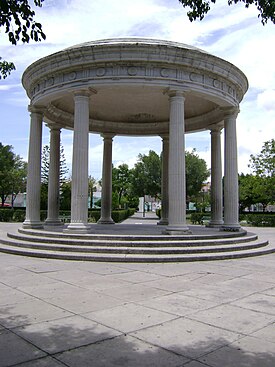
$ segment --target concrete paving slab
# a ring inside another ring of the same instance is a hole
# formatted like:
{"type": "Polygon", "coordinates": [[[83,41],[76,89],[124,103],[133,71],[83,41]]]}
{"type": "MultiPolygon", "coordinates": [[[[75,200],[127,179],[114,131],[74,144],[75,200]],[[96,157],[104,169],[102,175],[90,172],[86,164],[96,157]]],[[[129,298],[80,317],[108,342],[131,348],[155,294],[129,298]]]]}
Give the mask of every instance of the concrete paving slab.
{"type": "Polygon", "coordinates": [[[178,367],[183,365],[188,359],[185,358],[153,345],[151,345],[130,336],[121,336],[110,340],[69,351],[55,356],[69,367],[108,367],[150,367],[154,366],[159,367],[178,367]]]}
{"type": "Polygon", "coordinates": [[[33,297],[25,293],[20,290],[15,289],[10,287],[0,288],[0,306],[17,304],[18,303],[24,303],[24,302],[33,300],[33,297]]]}
{"type": "Polygon", "coordinates": [[[240,333],[248,335],[270,324],[274,320],[274,316],[265,314],[235,306],[227,304],[226,305],[222,305],[206,310],[200,311],[189,316],[191,319],[203,322],[214,326],[233,331],[237,331],[240,333]]]}
{"type": "Polygon", "coordinates": [[[108,295],[98,293],[94,291],[84,290],[85,289],[72,293],[68,293],[57,297],[44,299],[48,302],[56,306],[67,310],[72,313],[79,314],[100,310],[111,308],[124,303],[124,301],[120,299],[108,296],[108,295]]]}
{"type": "Polygon", "coordinates": [[[131,283],[145,283],[156,280],[165,279],[165,277],[161,275],[154,274],[140,271],[132,271],[127,273],[119,274],[115,275],[115,278],[126,281],[126,282],[131,283]]]}
{"type": "Polygon", "coordinates": [[[265,343],[261,344],[258,339],[250,337],[245,337],[231,344],[213,352],[202,358],[200,360],[210,366],[215,367],[221,367],[219,366],[228,367],[236,366],[241,367],[274,367],[275,363],[275,351],[274,344],[266,341],[265,343]]]}
{"type": "MultiPolygon", "coordinates": [[[[187,273],[187,274],[175,276],[173,277],[168,277],[146,283],[146,286],[154,287],[155,288],[164,290],[170,292],[178,292],[194,288],[195,287],[197,283],[195,281],[202,278],[207,274],[204,273],[187,273]]],[[[200,287],[200,283],[198,283],[199,285],[200,287]]]]}
{"type": "Polygon", "coordinates": [[[61,318],[72,315],[71,313],[65,310],[50,304],[37,299],[34,299],[31,301],[24,302],[11,305],[1,306],[0,309],[0,324],[5,327],[10,329],[18,326],[41,322],[61,318]]]}
{"type": "Polygon", "coordinates": [[[270,288],[261,292],[263,294],[274,296],[275,296],[275,286],[274,288],[270,288]]]}
{"type": "Polygon", "coordinates": [[[218,285],[212,284],[196,284],[196,287],[182,291],[181,294],[186,295],[204,300],[212,301],[221,304],[226,303],[242,298],[246,295],[253,293],[255,291],[248,291],[241,289],[237,289],[223,286],[223,283],[218,285]]]}
{"type": "Polygon", "coordinates": [[[24,362],[39,358],[47,355],[45,353],[34,346],[13,333],[9,331],[0,331],[0,367],[14,366],[15,365],[24,362]]]}
{"type": "Polygon", "coordinates": [[[271,315],[275,315],[275,297],[271,295],[259,294],[253,294],[249,296],[237,301],[230,303],[233,305],[252,310],[271,315]]]}
{"type": "Polygon", "coordinates": [[[151,309],[140,305],[132,304],[128,304],[124,305],[118,306],[111,309],[84,314],[83,316],[87,317],[87,318],[102,324],[106,326],[120,331],[126,333],[145,328],[150,326],[159,324],[167,321],[172,320],[177,318],[177,316],[173,314],[151,309]]]}
{"type": "Polygon", "coordinates": [[[14,270],[10,271],[3,276],[2,275],[1,281],[2,283],[11,287],[19,288],[24,286],[28,286],[30,284],[42,285],[45,284],[55,283],[56,282],[52,279],[42,274],[37,274],[27,271],[24,272],[13,269],[14,270]],[[12,272],[13,276],[11,277],[10,275],[12,272]]]}
{"type": "Polygon", "coordinates": [[[129,282],[116,278],[112,276],[101,276],[97,275],[97,277],[95,281],[91,280],[90,276],[86,278],[82,279],[82,281],[78,283],[78,285],[86,289],[95,290],[93,291],[98,291],[98,292],[110,289],[114,290],[114,289],[123,287],[129,285],[129,282]]]}
{"type": "Polygon", "coordinates": [[[262,340],[266,340],[270,342],[275,343],[275,322],[259,330],[252,334],[250,335],[259,339],[259,342],[261,345],[262,341],[262,340]]]}
{"type": "Polygon", "coordinates": [[[167,294],[170,292],[158,289],[142,284],[133,284],[122,287],[118,287],[114,289],[107,289],[101,292],[109,296],[114,297],[121,300],[131,302],[139,301],[154,298],[163,295],[167,294]]]}
{"type": "Polygon", "coordinates": [[[43,300],[55,298],[62,298],[60,297],[65,296],[68,294],[73,294],[82,293],[84,289],[82,287],[81,289],[77,286],[63,282],[59,282],[55,281],[55,282],[48,284],[25,286],[20,288],[21,291],[38,298],[43,300]]]}
{"type": "Polygon", "coordinates": [[[244,276],[245,279],[250,279],[254,281],[256,281],[255,280],[264,282],[269,283],[271,283],[271,285],[275,286],[275,268],[274,271],[270,271],[258,272],[244,276]]]}
{"type": "Polygon", "coordinates": [[[229,287],[234,289],[238,289],[245,290],[245,292],[249,291],[254,292],[255,290],[259,292],[267,289],[272,288],[272,284],[262,281],[253,279],[241,278],[237,278],[229,280],[223,282],[224,287],[229,287]]]}
{"type": "Polygon", "coordinates": [[[189,358],[195,359],[230,343],[240,338],[239,334],[199,322],[184,318],[180,318],[175,320],[132,333],[131,335],[144,341],[164,348],[189,358]]]}
{"type": "Polygon", "coordinates": [[[55,359],[51,357],[44,357],[46,358],[42,358],[28,362],[20,364],[20,367],[58,367],[65,366],[62,362],[58,361],[55,359]]]}
{"type": "Polygon", "coordinates": [[[192,361],[183,365],[185,366],[183,367],[208,367],[210,366],[203,363],[196,361],[192,361]]]}
{"type": "Polygon", "coordinates": [[[137,302],[141,305],[165,312],[169,312],[179,316],[184,316],[198,311],[199,310],[204,310],[212,307],[217,306],[217,303],[211,301],[203,300],[194,297],[190,297],[183,294],[174,293],[165,296],[154,298],[155,299],[139,302],[137,302]]]}
{"type": "Polygon", "coordinates": [[[81,346],[112,338],[119,335],[121,333],[80,316],[72,316],[69,317],[47,322],[35,324],[13,329],[13,332],[32,343],[34,345],[51,354],[61,352],[81,346]]]}

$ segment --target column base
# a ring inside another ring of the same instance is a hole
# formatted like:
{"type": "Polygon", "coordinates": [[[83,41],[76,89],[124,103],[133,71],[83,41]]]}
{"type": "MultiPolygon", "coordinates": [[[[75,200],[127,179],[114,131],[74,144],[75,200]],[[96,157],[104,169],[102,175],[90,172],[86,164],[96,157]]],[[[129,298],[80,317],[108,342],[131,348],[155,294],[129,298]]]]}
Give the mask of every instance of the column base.
{"type": "Polygon", "coordinates": [[[192,234],[192,231],[188,228],[190,227],[184,226],[168,226],[164,232],[165,234],[172,235],[187,235],[192,234]]]}
{"type": "Polygon", "coordinates": [[[238,224],[223,224],[220,229],[220,231],[234,232],[238,232],[243,230],[242,229],[240,225],[238,224]]]}
{"type": "Polygon", "coordinates": [[[91,226],[86,223],[78,222],[72,222],[74,223],[70,223],[67,228],[62,231],[68,233],[89,233],[91,226]]]}
{"type": "Polygon", "coordinates": [[[167,226],[169,224],[168,219],[160,219],[157,223],[157,225],[166,225],[167,226]]]}
{"type": "Polygon", "coordinates": [[[59,219],[46,219],[44,223],[45,226],[62,226],[63,224],[61,220],[59,219]]]}
{"type": "Polygon", "coordinates": [[[217,228],[221,227],[224,223],[223,221],[210,221],[206,226],[206,227],[213,228],[217,228]]]}
{"type": "Polygon", "coordinates": [[[43,229],[43,223],[40,221],[25,220],[22,225],[23,228],[26,229],[43,229]]]}
{"type": "Polygon", "coordinates": [[[97,222],[97,224],[115,224],[114,220],[110,217],[111,218],[100,218],[97,222]]]}

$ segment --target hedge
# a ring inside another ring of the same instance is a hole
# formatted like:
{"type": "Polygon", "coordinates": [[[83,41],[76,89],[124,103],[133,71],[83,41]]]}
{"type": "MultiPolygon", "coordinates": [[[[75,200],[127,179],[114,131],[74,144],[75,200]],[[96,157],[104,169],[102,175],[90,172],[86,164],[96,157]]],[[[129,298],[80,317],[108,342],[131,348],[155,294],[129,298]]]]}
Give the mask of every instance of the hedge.
{"type": "MultiPolygon", "coordinates": [[[[0,210],[0,222],[23,222],[25,219],[25,208],[4,208],[0,210]]],[[[116,223],[120,222],[126,219],[134,214],[136,210],[134,208],[130,208],[125,210],[113,210],[111,215],[113,219],[116,223]]],[[[89,209],[88,214],[88,221],[96,223],[100,218],[101,212],[97,209],[89,209]]],[[[65,222],[70,221],[71,213],[70,211],[62,210],[59,213],[59,218],[65,222]]],[[[40,219],[42,222],[46,220],[47,216],[47,210],[40,210],[40,219]]]]}

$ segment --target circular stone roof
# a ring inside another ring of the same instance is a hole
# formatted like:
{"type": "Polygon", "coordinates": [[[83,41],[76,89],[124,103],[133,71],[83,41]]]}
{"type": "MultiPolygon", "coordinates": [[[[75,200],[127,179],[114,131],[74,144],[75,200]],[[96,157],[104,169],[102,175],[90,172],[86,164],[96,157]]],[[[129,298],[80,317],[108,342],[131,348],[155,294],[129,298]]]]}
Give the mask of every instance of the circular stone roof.
{"type": "Polygon", "coordinates": [[[66,128],[73,128],[74,118],[74,92],[81,90],[89,90],[93,93],[90,98],[90,131],[100,133],[109,133],[121,135],[161,135],[169,132],[169,93],[174,90],[185,92],[185,126],[187,132],[208,129],[211,124],[222,122],[223,118],[223,108],[238,107],[248,87],[248,82],[244,74],[232,64],[199,49],[188,45],[167,41],[139,38],[117,38],[88,42],[73,46],[43,58],[30,65],[23,74],[22,82],[33,105],[45,107],[45,121],[49,123],[56,123],[66,128]]]}

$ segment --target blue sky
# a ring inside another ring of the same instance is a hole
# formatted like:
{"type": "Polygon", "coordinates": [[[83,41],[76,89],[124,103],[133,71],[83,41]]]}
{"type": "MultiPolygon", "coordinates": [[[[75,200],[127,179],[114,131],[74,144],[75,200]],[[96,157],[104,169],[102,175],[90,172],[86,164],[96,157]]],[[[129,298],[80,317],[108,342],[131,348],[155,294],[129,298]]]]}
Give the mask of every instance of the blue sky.
{"type": "MultiPolygon", "coordinates": [[[[27,160],[29,128],[29,115],[27,108],[29,102],[21,83],[22,73],[29,64],[42,57],[75,44],[99,39],[130,36],[155,38],[180,42],[201,48],[234,64],[242,70],[248,78],[250,87],[241,105],[241,112],[238,119],[239,172],[249,173],[248,163],[250,155],[260,152],[263,143],[275,137],[275,27],[272,23],[262,26],[257,16],[256,6],[246,10],[243,4],[228,6],[226,0],[217,2],[205,20],[190,23],[186,15],[186,11],[177,0],[140,0],[136,2],[128,0],[113,1],[109,0],[88,1],[84,0],[45,0],[43,7],[36,10],[37,18],[42,24],[47,37],[45,42],[13,46],[9,43],[3,29],[0,29],[0,55],[5,59],[15,62],[17,70],[6,79],[0,81],[0,143],[13,145],[15,153],[27,160]]],[[[132,138],[115,137],[113,145],[113,161],[115,165],[126,163],[133,167],[139,153],[147,154],[150,149],[161,152],[161,140],[157,137],[132,138]]],[[[209,132],[186,135],[186,148],[190,150],[195,147],[200,156],[205,159],[210,167],[210,136],[209,132]]],[[[90,137],[90,174],[96,178],[101,178],[102,153],[102,140],[100,136],[93,134],[90,137]]],[[[62,132],[62,143],[64,147],[68,166],[71,165],[72,133],[66,130],[62,132]]],[[[43,132],[43,144],[48,144],[49,140],[48,129],[44,125],[43,132]]]]}

